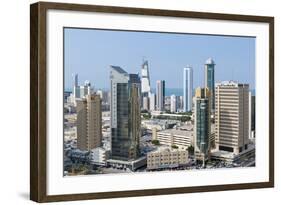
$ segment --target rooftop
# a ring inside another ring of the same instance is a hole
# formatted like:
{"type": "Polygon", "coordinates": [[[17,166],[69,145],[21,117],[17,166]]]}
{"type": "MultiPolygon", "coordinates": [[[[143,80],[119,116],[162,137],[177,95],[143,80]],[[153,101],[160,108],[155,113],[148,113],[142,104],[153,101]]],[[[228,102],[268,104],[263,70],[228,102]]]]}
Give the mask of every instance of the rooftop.
{"type": "Polygon", "coordinates": [[[208,58],[205,63],[206,64],[210,65],[211,64],[215,64],[214,60],[212,58],[208,58]]]}
{"type": "Polygon", "coordinates": [[[160,131],[158,132],[161,133],[165,133],[175,135],[181,135],[190,136],[192,132],[191,130],[182,129],[178,128],[179,129],[168,129],[160,131]]]}
{"type": "Polygon", "coordinates": [[[120,73],[126,74],[127,72],[120,67],[118,66],[111,65],[110,67],[120,73]]]}

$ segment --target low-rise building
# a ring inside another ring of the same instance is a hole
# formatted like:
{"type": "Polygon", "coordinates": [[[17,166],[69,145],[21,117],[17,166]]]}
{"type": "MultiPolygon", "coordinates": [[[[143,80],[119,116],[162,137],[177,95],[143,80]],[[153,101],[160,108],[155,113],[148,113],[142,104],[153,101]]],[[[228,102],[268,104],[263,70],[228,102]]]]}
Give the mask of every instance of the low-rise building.
{"type": "Polygon", "coordinates": [[[177,146],[179,150],[186,150],[189,146],[193,145],[193,132],[190,130],[178,128],[176,129],[168,129],[161,131],[157,132],[157,138],[156,138],[160,143],[161,144],[171,146],[177,146]]]}
{"type": "Polygon", "coordinates": [[[65,127],[64,130],[64,139],[65,141],[69,140],[73,140],[77,139],[77,131],[76,126],[74,127],[65,127]]]}
{"type": "Polygon", "coordinates": [[[181,122],[177,120],[172,120],[156,119],[152,119],[150,120],[142,120],[141,125],[142,123],[142,127],[146,129],[151,130],[154,128],[156,128],[158,130],[162,130],[172,128],[179,123],[181,122]]]}
{"type": "Polygon", "coordinates": [[[91,154],[90,155],[91,159],[90,163],[94,165],[105,166],[107,165],[107,161],[109,156],[109,151],[101,147],[97,147],[99,148],[95,148],[91,150],[91,154]]]}
{"type": "Polygon", "coordinates": [[[147,169],[150,170],[168,168],[175,168],[184,165],[188,164],[189,160],[188,159],[188,151],[181,151],[177,149],[162,148],[152,152],[149,152],[147,155],[147,169]]]}
{"type": "Polygon", "coordinates": [[[146,156],[143,156],[136,159],[128,160],[124,160],[108,159],[107,161],[108,165],[114,168],[121,169],[128,169],[132,171],[135,171],[140,168],[145,166],[147,161],[147,160],[146,156]]]}

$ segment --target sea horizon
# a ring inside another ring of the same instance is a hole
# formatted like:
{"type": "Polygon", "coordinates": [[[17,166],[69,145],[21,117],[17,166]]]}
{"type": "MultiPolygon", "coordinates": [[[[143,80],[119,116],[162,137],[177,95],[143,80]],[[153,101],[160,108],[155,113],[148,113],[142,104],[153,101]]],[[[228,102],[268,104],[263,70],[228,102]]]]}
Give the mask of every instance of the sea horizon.
{"type": "MultiPolygon", "coordinates": [[[[178,96],[183,96],[183,88],[165,88],[165,96],[169,96],[173,95],[178,96]]],[[[110,89],[108,88],[98,88],[94,90],[110,91],[110,89]]],[[[250,89],[250,91],[252,94],[252,96],[255,96],[255,89],[250,89]]],[[[65,88],[65,92],[72,92],[72,89],[70,88],[65,88]]],[[[156,88],[152,88],[152,93],[156,93],[156,88]]],[[[193,95],[195,92],[195,88],[193,91],[193,95]]]]}

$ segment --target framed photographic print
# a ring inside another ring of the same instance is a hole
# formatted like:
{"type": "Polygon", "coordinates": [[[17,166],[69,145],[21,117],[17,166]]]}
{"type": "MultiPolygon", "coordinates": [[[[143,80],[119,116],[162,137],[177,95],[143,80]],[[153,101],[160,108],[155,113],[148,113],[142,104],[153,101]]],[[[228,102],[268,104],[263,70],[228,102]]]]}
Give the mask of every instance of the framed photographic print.
{"type": "Polygon", "coordinates": [[[274,17],[210,13],[72,4],[39,2],[31,5],[30,34],[30,60],[31,64],[30,109],[31,130],[30,151],[30,198],[35,201],[44,202],[185,193],[273,187],[274,183],[274,17]]]}

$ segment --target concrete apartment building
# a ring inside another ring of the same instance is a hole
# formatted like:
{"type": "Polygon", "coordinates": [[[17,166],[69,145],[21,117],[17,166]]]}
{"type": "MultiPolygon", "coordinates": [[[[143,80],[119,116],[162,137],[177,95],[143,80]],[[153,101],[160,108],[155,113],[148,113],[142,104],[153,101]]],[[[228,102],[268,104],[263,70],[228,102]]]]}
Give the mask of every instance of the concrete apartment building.
{"type": "Polygon", "coordinates": [[[248,148],[249,140],[249,84],[240,84],[236,82],[230,81],[226,81],[221,83],[216,84],[216,93],[215,91],[216,101],[215,121],[216,127],[216,149],[231,152],[235,154],[238,154],[248,148]]]}
{"type": "Polygon", "coordinates": [[[102,128],[101,105],[101,99],[99,95],[94,94],[92,95],[88,95],[84,98],[77,99],[76,104],[77,102],[77,108],[76,106],[77,112],[77,148],[81,150],[90,150],[97,147],[101,146],[102,132],[102,128]]]}
{"type": "Polygon", "coordinates": [[[99,148],[95,148],[91,150],[90,157],[90,163],[94,165],[102,166],[106,166],[107,165],[107,161],[109,157],[109,151],[101,147],[97,147],[99,148]]]}
{"type": "Polygon", "coordinates": [[[155,151],[147,153],[147,169],[149,170],[167,168],[173,168],[178,167],[182,165],[184,165],[188,163],[188,151],[181,151],[176,149],[162,148],[159,149],[155,151]]]}

